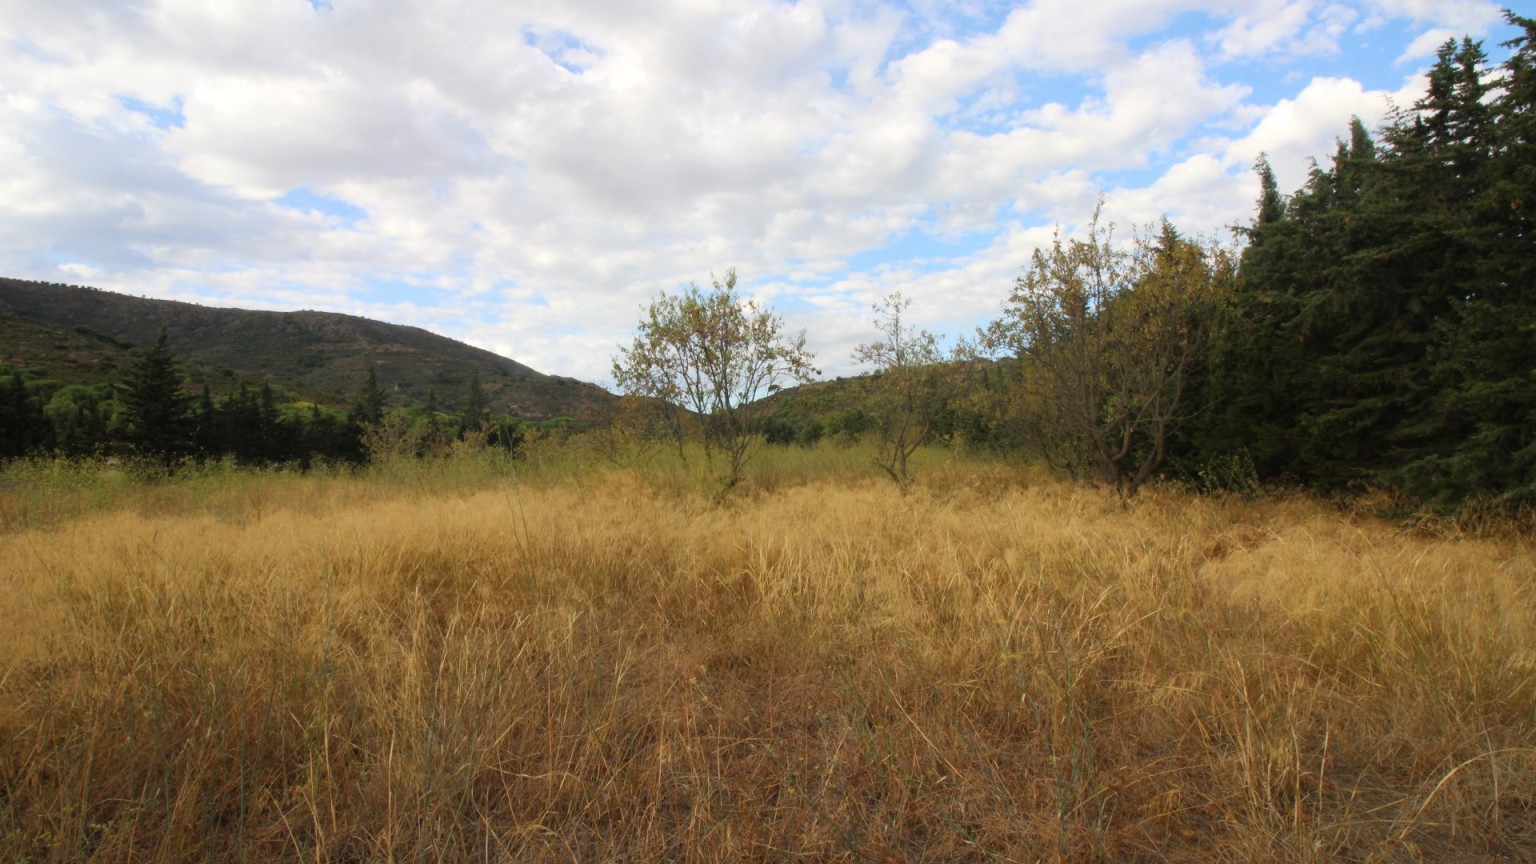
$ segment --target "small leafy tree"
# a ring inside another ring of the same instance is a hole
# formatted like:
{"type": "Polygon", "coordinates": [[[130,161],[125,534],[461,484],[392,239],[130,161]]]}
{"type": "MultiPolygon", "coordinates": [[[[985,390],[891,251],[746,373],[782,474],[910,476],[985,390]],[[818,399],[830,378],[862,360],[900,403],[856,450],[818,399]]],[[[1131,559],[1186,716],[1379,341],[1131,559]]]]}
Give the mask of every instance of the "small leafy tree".
{"type": "Polygon", "coordinates": [[[853,355],[854,361],[872,366],[875,374],[868,405],[879,438],[875,463],[905,490],[912,481],[909,459],[918,448],[928,441],[954,393],[955,377],[952,366],[939,349],[935,335],[903,323],[903,316],[910,307],[910,302],[897,291],[873,308],[878,314],[875,324],[881,335],[877,340],[857,347],[853,355]]]}
{"type": "Polygon", "coordinates": [[[715,278],[710,292],[694,284],[678,295],[662,294],[648,306],[631,348],[621,350],[613,364],[614,381],[626,394],[659,400],[689,413],[688,417],[674,410],[672,427],[681,450],[686,435],[695,428],[711,465],[718,454],[725,462],[724,486],[729,489],[739,482],[755,436],[755,403],[790,381],[805,383],[817,375],[803,332],[791,338],[783,336],[783,320],[753,300],[744,298],[736,291],[736,272],[730,269],[723,282],[715,278]]]}
{"type": "Polygon", "coordinates": [[[1007,301],[1003,317],[986,328],[983,341],[994,350],[1014,355],[1020,361],[1016,411],[1022,421],[1025,442],[1049,463],[1075,476],[1103,481],[1128,498],[1163,464],[1170,435],[1189,411],[1185,386],[1203,355],[1212,306],[1234,279],[1234,264],[1229,253],[1181,238],[1166,221],[1158,238],[1137,237],[1128,249],[1114,247],[1111,227],[1101,227],[1097,208],[1085,239],[1064,242],[1059,235],[1048,250],[1038,250],[1007,301]]]}

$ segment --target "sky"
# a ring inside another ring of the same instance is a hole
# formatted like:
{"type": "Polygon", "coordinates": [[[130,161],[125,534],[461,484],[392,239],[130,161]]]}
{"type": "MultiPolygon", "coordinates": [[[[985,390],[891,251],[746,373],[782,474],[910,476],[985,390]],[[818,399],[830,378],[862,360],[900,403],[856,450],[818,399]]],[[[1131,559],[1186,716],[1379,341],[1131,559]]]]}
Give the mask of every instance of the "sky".
{"type": "Polygon", "coordinates": [[[804,332],[826,376],[858,373],[852,350],[875,337],[873,305],[897,290],[911,301],[909,321],[943,336],[967,335],[995,316],[1036,247],[1083,228],[1099,199],[1122,235],[1167,216],[1182,232],[1226,243],[1252,219],[1259,188],[1251,166],[1265,152],[1285,192],[1304,182],[1310,157],[1327,158],[1355,115],[1375,130],[1394,106],[1412,106],[1436,48],[1449,37],[1478,37],[1496,62],[1513,31],[1485,0],[891,0],[0,0],[0,275],[91,286],[143,296],[253,309],[336,311],[422,327],[508,356],[541,371],[611,385],[611,364],[654,297],[737,270],[740,287],[804,332]]]}

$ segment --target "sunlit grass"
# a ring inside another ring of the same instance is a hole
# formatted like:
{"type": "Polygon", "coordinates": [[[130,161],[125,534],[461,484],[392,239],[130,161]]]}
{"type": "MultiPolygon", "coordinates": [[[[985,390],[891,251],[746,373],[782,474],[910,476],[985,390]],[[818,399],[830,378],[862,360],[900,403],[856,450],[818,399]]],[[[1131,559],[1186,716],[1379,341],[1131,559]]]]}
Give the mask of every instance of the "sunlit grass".
{"type": "Polygon", "coordinates": [[[519,462],[398,462],[363,472],[207,472],[145,482],[110,467],[22,466],[5,474],[0,590],[0,861],[538,861],[663,860],[1290,861],[1529,860],[1536,851],[1536,559],[1528,539],[1408,530],[1295,497],[1253,502],[1209,500],[1155,488],[1130,503],[997,462],[926,452],[909,495],[879,477],[860,448],[764,449],[745,487],[724,498],[662,449],[617,467],[569,443],[536,446],[519,462]]]}

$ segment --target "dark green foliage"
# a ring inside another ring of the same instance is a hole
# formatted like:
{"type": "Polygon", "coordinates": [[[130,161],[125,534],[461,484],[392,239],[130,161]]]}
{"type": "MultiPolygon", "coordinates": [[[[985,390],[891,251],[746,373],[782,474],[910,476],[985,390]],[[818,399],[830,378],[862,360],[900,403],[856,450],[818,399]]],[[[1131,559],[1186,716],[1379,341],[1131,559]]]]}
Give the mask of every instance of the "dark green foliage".
{"type": "Polygon", "coordinates": [[[1280,199],[1267,163],[1258,162],[1262,193],[1243,257],[1238,289],[1228,309],[1202,390],[1206,408],[1184,443],[1187,466],[1245,453],[1264,479],[1290,479],[1328,490],[1364,485],[1392,487],[1424,500],[1451,505],[1471,497],[1531,498],[1536,487],[1536,253],[1530,214],[1536,200],[1536,132],[1531,119],[1536,104],[1536,22],[1510,14],[1508,21],[1524,30],[1497,76],[1486,72],[1486,55],[1476,41],[1447,42],[1438,52],[1426,95],[1409,110],[1398,111],[1376,145],[1357,119],[1327,166],[1315,166],[1306,184],[1287,200],[1280,199]]]}
{"type": "Polygon", "coordinates": [[[209,385],[205,383],[201,390],[194,415],[193,443],[195,452],[200,460],[216,455],[222,447],[218,412],[209,385]]]}
{"type": "Polygon", "coordinates": [[[487,420],[487,402],[478,371],[472,371],[467,384],[458,433],[458,438],[463,438],[466,432],[478,432],[487,420]]]}
{"type": "Polygon", "coordinates": [[[0,459],[19,457],[46,444],[49,437],[50,428],[40,400],[32,394],[24,382],[19,371],[14,371],[0,382],[0,459]]]}
{"type": "Polygon", "coordinates": [[[88,456],[98,453],[109,445],[121,406],[113,397],[113,388],[107,385],[86,386],[80,385],[66,385],[53,391],[47,400],[44,409],[50,432],[47,443],[42,446],[66,456],[88,456]]]}
{"type": "Polygon", "coordinates": [[[574,415],[614,398],[597,386],[542,373],[510,359],[419,329],[333,313],[249,311],[143,298],[94,289],[0,278],[0,339],[25,366],[48,364],[63,383],[92,383],[119,378],[131,361],[122,346],[149,347],[163,323],[181,359],[194,396],[206,376],[216,398],[228,392],[237,376],[249,376],[253,387],[268,379],[277,388],[326,400],[355,394],[369,367],[374,367],[399,406],[420,405],[433,385],[454,408],[471,371],[478,370],[490,405],[514,404],[529,417],[574,415]]]}
{"type": "Polygon", "coordinates": [[[311,405],[304,428],[303,447],[304,453],[303,462],[317,457],[332,462],[358,464],[367,460],[359,434],[359,429],[347,415],[316,405],[311,405]]]}
{"type": "Polygon", "coordinates": [[[153,347],[138,358],[133,368],[120,387],[120,396],[124,410],[123,440],[139,454],[169,462],[190,452],[192,427],[189,411],[192,400],[183,391],[182,371],[169,348],[166,330],[162,328],[153,347]]]}
{"type": "Polygon", "coordinates": [[[361,427],[375,427],[383,420],[386,398],[378,383],[376,369],[369,367],[365,382],[357,397],[350,415],[351,421],[361,427]]]}
{"type": "Polygon", "coordinates": [[[442,447],[446,438],[440,418],[440,409],[435,389],[429,389],[428,398],[426,404],[421,410],[425,429],[419,455],[425,456],[436,451],[442,447]]]}

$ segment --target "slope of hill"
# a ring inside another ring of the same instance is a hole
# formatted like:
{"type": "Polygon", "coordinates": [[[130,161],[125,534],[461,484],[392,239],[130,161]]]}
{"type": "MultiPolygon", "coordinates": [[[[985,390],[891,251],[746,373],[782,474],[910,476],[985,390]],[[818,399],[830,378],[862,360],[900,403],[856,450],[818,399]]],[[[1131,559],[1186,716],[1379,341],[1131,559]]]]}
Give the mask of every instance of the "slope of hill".
{"type": "Polygon", "coordinates": [[[0,366],[32,371],[35,375],[68,384],[91,384],[116,378],[125,372],[132,364],[131,346],[107,336],[103,336],[82,326],[78,331],[59,327],[0,310],[0,366]]]}
{"type": "Polygon", "coordinates": [[[433,389],[444,408],[459,406],[476,371],[492,411],[536,418],[576,414],[614,397],[597,386],[573,379],[543,374],[513,360],[418,328],[336,313],[253,311],[141,298],[96,289],[0,278],[0,312],[17,317],[6,326],[30,335],[25,340],[7,341],[4,362],[18,366],[47,365],[53,375],[57,367],[115,377],[124,367],[122,361],[101,355],[96,346],[150,345],[164,325],[173,349],[182,360],[253,375],[342,404],[357,393],[371,367],[395,407],[422,404],[433,389]],[[27,321],[50,326],[60,339],[27,325],[27,321]],[[59,363],[73,353],[77,361],[59,363]]]}

